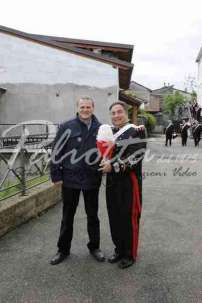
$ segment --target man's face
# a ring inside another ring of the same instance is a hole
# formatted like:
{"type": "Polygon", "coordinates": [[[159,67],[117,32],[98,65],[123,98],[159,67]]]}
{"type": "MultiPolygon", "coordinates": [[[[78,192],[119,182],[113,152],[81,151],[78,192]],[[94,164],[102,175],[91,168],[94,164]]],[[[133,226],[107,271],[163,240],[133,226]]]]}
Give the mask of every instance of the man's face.
{"type": "Polygon", "coordinates": [[[78,104],[78,108],[77,109],[79,117],[83,120],[89,120],[91,118],[94,111],[94,107],[92,103],[92,101],[83,99],[80,99],[78,104]]]}
{"type": "Polygon", "coordinates": [[[113,125],[118,128],[122,127],[122,126],[128,122],[128,116],[124,109],[121,105],[118,104],[113,106],[110,112],[111,114],[111,120],[113,125]]]}

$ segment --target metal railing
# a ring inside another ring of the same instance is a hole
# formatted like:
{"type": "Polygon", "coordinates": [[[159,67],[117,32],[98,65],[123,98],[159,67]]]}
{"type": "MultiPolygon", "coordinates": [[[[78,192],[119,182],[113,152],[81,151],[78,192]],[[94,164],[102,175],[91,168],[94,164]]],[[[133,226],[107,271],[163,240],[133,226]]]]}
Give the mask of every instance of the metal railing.
{"type": "MultiPolygon", "coordinates": [[[[55,132],[51,134],[46,123],[44,132],[34,132],[34,127],[43,125],[41,123],[37,124],[22,124],[20,125],[21,130],[18,129],[18,134],[14,133],[16,132],[15,126],[20,126],[15,124],[0,124],[0,128],[10,127],[10,128],[14,127],[15,132],[12,134],[0,136],[0,172],[1,170],[0,179],[0,201],[17,194],[26,195],[29,189],[34,187],[49,180],[49,165],[53,139],[55,136],[55,132]],[[32,135],[27,131],[30,125],[32,129],[32,135]]],[[[56,126],[58,124],[50,124],[56,126]]]]}

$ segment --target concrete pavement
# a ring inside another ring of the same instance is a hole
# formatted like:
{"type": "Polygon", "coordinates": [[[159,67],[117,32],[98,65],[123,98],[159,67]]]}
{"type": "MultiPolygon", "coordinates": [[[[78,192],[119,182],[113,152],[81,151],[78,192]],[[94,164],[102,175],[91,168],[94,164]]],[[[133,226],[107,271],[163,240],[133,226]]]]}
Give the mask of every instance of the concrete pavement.
{"type": "MultiPolygon", "coordinates": [[[[181,147],[178,137],[173,143],[173,147],[165,147],[163,138],[149,139],[148,152],[144,162],[144,187],[143,210],[141,224],[139,259],[134,266],[124,271],[106,262],[101,264],[97,263],[88,253],[87,247],[86,218],[82,198],[75,219],[74,239],[72,245],[72,253],[69,259],[57,266],[49,266],[49,260],[55,252],[61,216],[61,204],[51,209],[41,216],[23,225],[0,239],[0,303],[144,303],[202,303],[202,175],[202,147],[195,148],[190,140],[187,147],[181,147]],[[183,154],[185,158],[181,160],[183,154]]],[[[110,254],[113,248],[110,236],[104,196],[105,185],[103,180],[100,203],[101,235],[101,246],[106,255],[110,254]]]]}

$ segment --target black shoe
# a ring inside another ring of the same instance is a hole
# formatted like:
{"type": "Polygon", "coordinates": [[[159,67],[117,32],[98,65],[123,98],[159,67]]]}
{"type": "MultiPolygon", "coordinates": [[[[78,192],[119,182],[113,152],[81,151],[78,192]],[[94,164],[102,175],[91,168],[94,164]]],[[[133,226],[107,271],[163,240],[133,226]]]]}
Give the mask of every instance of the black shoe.
{"type": "Polygon", "coordinates": [[[59,252],[51,259],[50,264],[52,265],[56,265],[64,261],[69,255],[70,254],[66,254],[59,252]]]}
{"type": "Polygon", "coordinates": [[[104,262],[105,261],[105,257],[101,250],[100,249],[96,249],[92,251],[90,251],[90,254],[99,262],[104,262]]]}
{"type": "Polygon", "coordinates": [[[122,256],[119,254],[115,252],[114,252],[112,256],[108,258],[108,262],[112,264],[115,263],[116,263],[122,259],[122,256]]]}
{"type": "Polygon", "coordinates": [[[124,269],[129,267],[133,265],[135,261],[133,260],[135,259],[129,258],[123,258],[120,262],[118,266],[120,269],[124,269]]]}

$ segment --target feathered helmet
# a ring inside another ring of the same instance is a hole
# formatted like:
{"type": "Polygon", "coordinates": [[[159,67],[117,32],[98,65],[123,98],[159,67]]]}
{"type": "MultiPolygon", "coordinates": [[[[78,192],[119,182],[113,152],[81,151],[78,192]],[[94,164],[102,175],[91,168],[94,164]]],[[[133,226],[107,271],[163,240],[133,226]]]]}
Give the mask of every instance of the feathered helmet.
{"type": "Polygon", "coordinates": [[[113,151],[115,144],[115,138],[114,138],[111,126],[107,124],[104,124],[100,126],[98,131],[96,144],[99,151],[102,157],[103,158],[107,159],[111,159],[113,151]]]}

